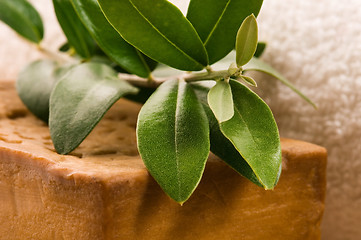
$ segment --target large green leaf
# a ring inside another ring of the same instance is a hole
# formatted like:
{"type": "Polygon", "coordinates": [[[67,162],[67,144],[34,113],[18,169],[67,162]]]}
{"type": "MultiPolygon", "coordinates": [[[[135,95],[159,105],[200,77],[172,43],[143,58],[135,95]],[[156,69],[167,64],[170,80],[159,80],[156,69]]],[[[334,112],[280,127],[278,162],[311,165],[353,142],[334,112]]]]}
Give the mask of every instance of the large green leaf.
{"type": "Polygon", "coordinates": [[[43,29],[43,24],[41,18],[39,14],[36,10],[28,1],[24,0],[0,0],[0,20],[7,24],[14,30],[22,36],[29,40],[33,42],[38,43],[43,39],[44,30],[43,29]]]}
{"type": "Polygon", "coordinates": [[[55,87],[50,98],[50,109],[49,124],[51,136],[56,150],[61,154],[66,154],[70,152],[78,146],[97,124],[111,106],[121,97],[126,94],[132,93],[136,93],[138,90],[126,82],[117,78],[117,74],[113,69],[106,65],[97,63],[86,63],[75,67],[62,78],[55,87]]]}
{"type": "Polygon", "coordinates": [[[229,83],[224,81],[217,81],[216,86],[212,87],[208,94],[208,103],[218,121],[223,122],[228,120],[232,118],[234,114],[234,109],[232,95],[231,88],[229,83]]]}
{"type": "Polygon", "coordinates": [[[230,82],[232,90],[235,109],[235,113],[232,119],[220,124],[220,129],[224,136],[228,138],[253,170],[259,181],[266,189],[272,189],[277,182],[282,159],[281,154],[280,140],[277,126],[270,109],[258,96],[249,89],[237,81],[231,80],[230,82]]]}
{"type": "Polygon", "coordinates": [[[249,62],[243,67],[244,71],[252,71],[250,70],[259,71],[268,74],[276,78],[277,79],[296,93],[315,108],[317,108],[315,104],[306,96],[301,92],[290,82],[281,74],[269,65],[261,60],[257,58],[253,57],[250,62],[249,62]]]}
{"type": "Polygon", "coordinates": [[[210,133],[210,147],[211,151],[225,162],[236,171],[240,174],[248,179],[257,185],[262,187],[262,185],[257,178],[252,169],[235,148],[231,142],[224,136],[219,127],[219,123],[215,117],[207,102],[207,95],[209,91],[212,86],[212,82],[203,82],[201,83],[192,83],[192,86],[204,109],[207,115],[209,123],[210,133]]]}
{"type": "Polygon", "coordinates": [[[255,53],[257,48],[258,36],[258,28],[256,19],[253,14],[249,16],[242,22],[241,26],[238,31],[236,39],[236,62],[238,66],[242,66],[249,62],[255,53]]]}
{"type": "Polygon", "coordinates": [[[129,72],[145,78],[149,76],[150,70],[141,53],[123,39],[118,33],[108,22],[103,14],[97,1],[98,0],[72,0],[74,6],[81,19],[85,24],[86,27],[98,44],[108,56],[112,59],[124,69],[129,72]]]}
{"type": "Polygon", "coordinates": [[[155,1],[147,0],[98,0],[103,11],[108,20],[124,39],[148,56],[158,61],[178,69],[185,70],[202,70],[208,63],[207,53],[200,39],[195,30],[179,9],[166,0],[159,0],[155,1]]]}
{"type": "Polygon", "coordinates": [[[257,16],[264,0],[191,0],[188,10],[187,17],[196,29],[205,45],[209,56],[210,65],[214,63],[226,56],[235,46],[236,34],[243,20],[252,13],[257,16]]]}
{"type": "Polygon", "coordinates": [[[209,131],[207,118],[202,107],[193,91],[189,85],[182,81],[167,81],[161,85],[145,104],[139,113],[137,129],[138,147],[141,156],[146,166],[151,174],[167,194],[176,201],[182,203],[188,199],[198,184],[201,178],[209,152],[209,131]]]}
{"type": "Polygon", "coordinates": [[[64,74],[72,66],[59,66],[56,62],[49,60],[38,60],[30,64],[20,73],[16,83],[18,94],[21,99],[31,112],[42,120],[48,123],[49,109],[49,102],[50,94],[54,87],[56,83],[64,74]]]}
{"type": "Polygon", "coordinates": [[[85,27],[79,18],[70,0],[53,0],[54,9],[59,23],[63,31],[67,38],[69,43],[76,51],[81,57],[86,58],[90,58],[93,54],[95,50],[95,45],[94,41],[85,27]]]}

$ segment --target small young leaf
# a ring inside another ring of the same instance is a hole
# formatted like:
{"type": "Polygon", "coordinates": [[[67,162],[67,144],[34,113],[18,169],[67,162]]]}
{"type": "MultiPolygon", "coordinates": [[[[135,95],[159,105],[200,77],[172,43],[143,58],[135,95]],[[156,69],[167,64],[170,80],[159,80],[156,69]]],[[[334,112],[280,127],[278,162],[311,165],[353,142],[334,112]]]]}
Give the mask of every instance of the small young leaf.
{"type": "Polygon", "coordinates": [[[224,136],[219,127],[219,123],[215,117],[207,102],[207,96],[210,89],[212,87],[211,82],[204,82],[192,83],[191,85],[194,90],[206,113],[208,118],[210,131],[210,147],[212,152],[220,158],[237,172],[251,181],[257,185],[263,187],[257,178],[252,169],[239,153],[234,147],[232,143],[224,136]]]}
{"type": "Polygon", "coordinates": [[[166,0],[151,1],[145,0],[98,0],[105,15],[109,21],[125,40],[151,58],[175,68],[182,70],[201,70],[208,65],[208,59],[206,51],[199,37],[190,22],[185,18],[180,10],[166,0]]]}
{"type": "Polygon", "coordinates": [[[218,81],[214,87],[212,87],[208,94],[208,103],[218,121],[223,122],[228,120],[232,118],[234,114],[234,109],[231,89],[230,84],[224,81],[218,81]]]}
{"type": "Polygon", "coordinates": [[[17,91],[19,96],[23,102],[32,113],[43,121],[48,122],[49,110],[49,102],[50,94],[54,87],[56,83],[64,74],[65,70],[69,69],[72,66],[66,66],[60,67],[56,62],[48,60],[38,60],[30,64],[20,73],[18,78],[16,84],[17,91]]]}
{"type": "Polygon", "coordinates": [[[256,81],[252,78],[251,77],[242,75],[243,76],[240,76],[241,79],[248,84],[252,86],[257,87],[257,85],[256,81]]]}
{"type": "Polygon", "coordinates": [[[144,105],[139,114],[137,128],[138,147],[140,155],[151,174],[167,194],[177,202],[182,203],[188,199],[197,186],[201,178],[209,152],[209,131],[207,118],[202,107],[190,86],[182,81],[167,81],[160,86],[144,105]]]}
{"type": "Polygon", "coordinates": [[[98,0],[72,0],[74,6],[77,12],[92,36],[107,55],[124,69],[129,72],[137,75],[141,77],[147,78],[151,71],[144,58],[135,48],[126,42],[108,22],[103,14],[97,1],[98,0]]]}
{"type": "Polygon", "coordinates": [[[237,81],[231,80],[230,83],[232,89],[235,111],[233,118],[225,122],[220,123],[220,129],[225,137],[227,137],[253,170],[259,181],[266,189],[272,189],[275,185],[277,181],[281,163],[281,153],[280,140],[277,126],[270,109],[258,96],[246,87],[237,81]]]}
{"type": "Polygon", "coordinates": [[[249,63],[243,67],[244,71],[252,71],[250,70],[259,71],[268,74],[276,78],[277,79],[296,93],[315,108],[317,108],[315,104],[306,96],[302,93],[290,82],[277,71],[269,65],[261,60],[253,57],[249,63]]]}
{"type": "Polygon", "coordinates": [[[258,32],[257,21],[254,15],[252,14],[245,19],[241,25],[241,26],[238,31],[236,39],[236,61],[238,66],[242,66],[244,65],[251,60],[256,50],[257,46],[258,36],[258,32]]]}
{"type": "Polygon", "coordinates": [[[69,43],[81,57],[88,59],[92,56],[95,50],[95,45],[94,41],[85,27],[79,18],[70,0],[53,0],[54,9],[59,23],[64,33],[67,38],[69,43]]]}
{"type": "Polygon", "coordinates": [[[117,74],[113,69],[106,65],[95,63],[86,63],[75,67],[62,78],[55,87],[50,98],[50,108],[49,125],[51,135],[56,151],[61,154],[66,154],[72,151],[80,144],[96,125],[112,105],[121,97],[126,94],[132,93],[136,93],[138,90],[126,82],[117,78],[117,74]]]}
{"type": "Polygon", "coordinates": [[[41,18],[39,14],[33,6],[26,0],[0,0],[0,20],[4,22],[19,34],[29,40],[33,42],[38,43],[43,39],[44,30],[43,29],[43,24],[41,18]]]}
{"type": "Polygon", "coordinates": [[[258,42],[257,46],[256,51],[254,54],[254,57],[258,58],[261,57],[265,50],[267,45],[266,42],[258,42]]]}
{"type": "Polygon", "coordinates": [[[188,10],[187,17],[196,29],[202,40],[207,50],[210,64],[214,63],[226,56],[234,47],[237,32],[243,20],[252,13],[257,16],[264,0],[191,0],[188,10]]]}
{"type": "Polygon", "coordinates": [[[230,76],[231,75],[239,74],[242,69],[238,67],[236,63],[234,62],[232,62],[228,68],[228,72],[230,76]]]}

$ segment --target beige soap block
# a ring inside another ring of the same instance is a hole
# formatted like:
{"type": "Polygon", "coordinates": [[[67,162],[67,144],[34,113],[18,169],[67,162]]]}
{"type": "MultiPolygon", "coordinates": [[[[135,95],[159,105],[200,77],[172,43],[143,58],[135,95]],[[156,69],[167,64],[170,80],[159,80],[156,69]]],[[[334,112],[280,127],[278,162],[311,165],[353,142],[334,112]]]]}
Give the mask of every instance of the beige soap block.
{"type": "Polygon", "coordinates": [[[45,239],[122,239],[166,240],[175,239],[209,240],[260,239],[280,239],[295,240],[320,239],[320,224],[324,208],[325,188],[326,152],[324,148],[304,142],[286,139],[282,139],[283,173],[278,184],[274,190],[266,191],[243,178],[214,156],[209,158],[202,181],[192,197],[182,206],[170,199],[155,182],[145,168],[137,152],[135,136],[135,125],[139,105],[124,101],[117,103],[84,142],[71,155],[65,156],[56,154],[51,142],[47,126],[27,111],[16,95],[12,83],[0,84],[0,239],[45,239]]]}

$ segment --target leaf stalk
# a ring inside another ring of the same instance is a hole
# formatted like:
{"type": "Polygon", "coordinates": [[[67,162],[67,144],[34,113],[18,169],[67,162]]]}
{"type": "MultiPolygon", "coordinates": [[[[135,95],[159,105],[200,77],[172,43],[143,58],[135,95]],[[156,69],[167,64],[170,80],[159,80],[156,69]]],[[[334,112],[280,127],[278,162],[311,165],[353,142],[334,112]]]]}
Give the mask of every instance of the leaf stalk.
{"type": "Polygon", "coordinates": [[[229,70],[222,70],[220,71],[205,72],[191,73],[187,73],[175,76],[172,76],[159,78],[152,76],[151,81],[149,78],[145,78],[139,77],[135,75],[122,73],[118,74],[119,78],[128,82],[136,86],[142,87],[146,87],[155,88],[157,87],[164,82],[169,80],[176,79],[182,79],[187,82],[205,81],[223,79],[228,79],[233,76],[227,71],[229,70]]]}
{"type": "Polygon", "coordinates": [[[73,58],[67,55],[63,54],[62,53],[53,51],[42,46],[37,44],[37,49],[43,54],[51,59],[52,59],[61,63],[76,63],[76,60],[73,58]]]}

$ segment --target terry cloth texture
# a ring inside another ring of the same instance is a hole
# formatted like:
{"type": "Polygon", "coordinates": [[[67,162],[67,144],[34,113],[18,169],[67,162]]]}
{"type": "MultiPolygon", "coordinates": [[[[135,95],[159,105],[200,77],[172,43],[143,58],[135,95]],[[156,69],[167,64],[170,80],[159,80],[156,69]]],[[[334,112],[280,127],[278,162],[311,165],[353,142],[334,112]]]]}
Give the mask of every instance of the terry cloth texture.
{"type": "MultiPolygon", "coordinates": [[[[266,0],[259,16],[260,32],[260,40],[268,41],[268,46],[262,58],[277,69],[317,104],[319,110],[315,110],[290,90],[272,79],[261,74],[255,76],[259,85],[257,90],[270,106],[273,111],[279,126],[281,136],[309,141],[326,147],[329,153],[328,172],[328,188],[326,202],[326,208],[322,228],[323,240],[359,240],[361,235],[361,167],[361,143],[361,38],[361,0],[349,0],[345,3],[335,0],[305,0],[301,1],[295,0],[286,1],[282,0],[266,0]]],[[[33,47],[29,47],[25,41],[18,39],[16,35],[4,25],[0,23],[0,79],[15,79],[19,70],[28,62],[39,57],[33,47]]],[[[43,44],[56,49],[65,41],[56,22],[50,0],[34,0],[32,1],[41,12],[44,19],[47,19],[45,40],[43,44]]],[[[181,4],[185,11],[186,1],[174,0],[177,4],[181,4]]]]}
{"type": "Polygon", "coordinates": [[[361,8],[361,0],[352,0],[342,3],[336,0],[322,0],[318,1],[308,0],[298,1],[266,0],[259,18],[261,38],[269,43],[263,59],[269,62],[282,73],[317,104],[319,110],[314,110],[288,89],[278,84],[268,78],[259,83],[262,95],[269,104],[274,113],[278,123],[281,136],[306,140],[326,147],[329,153],[327,179],[328,183],[325,212],[322,227],[322,240],[356,240],[361,239],[361,141],[361,8]]]}

